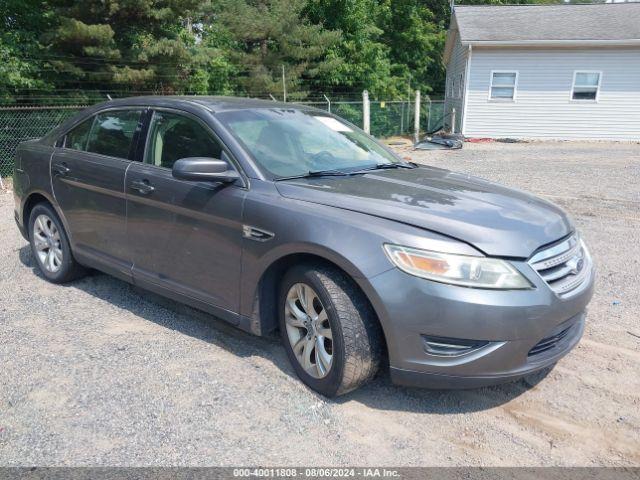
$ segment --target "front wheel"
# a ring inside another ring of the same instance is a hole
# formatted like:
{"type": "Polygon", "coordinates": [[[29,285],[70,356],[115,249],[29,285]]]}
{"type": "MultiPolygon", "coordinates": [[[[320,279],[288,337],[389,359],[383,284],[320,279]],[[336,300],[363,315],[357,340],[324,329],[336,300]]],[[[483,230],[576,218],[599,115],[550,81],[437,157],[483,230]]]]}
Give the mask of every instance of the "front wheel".
{"type": "Polygon", "coordinates": [[[382,333],[375,314],[365,297],[349,277],[337,269],[319,264],[294,267],[286,275],[281,285],[279,303],[281,336],[288,356],[298,376],[306,385],[325,396],[332,397],[352,391],[372,379],[379,367],[382,349],[382,333]]]}

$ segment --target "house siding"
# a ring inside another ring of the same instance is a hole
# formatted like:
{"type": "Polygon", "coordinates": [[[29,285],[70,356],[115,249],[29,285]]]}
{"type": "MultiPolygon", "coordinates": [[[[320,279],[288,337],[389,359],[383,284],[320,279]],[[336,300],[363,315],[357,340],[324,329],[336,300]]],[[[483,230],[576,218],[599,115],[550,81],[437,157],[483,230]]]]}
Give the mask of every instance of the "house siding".
{"type": "Polygon", "coordinates": [[[451,114],[454,107],[456,112],[455,123],[455,132],[461,132],[462,118],[464,99],[464,89],[467,83],[466,76],[467,48],[462,45],[457,34],[455,41],[447,66],[447,71],[444,112],[446,116],[444,120],[445,126],[451,128],[451,114]],[[451,97],[450,90],[451,81],[455,86],[454,93],[451,97]],[[462,88],[459,87],[459,83],[460,75],[462,75],[462,88]]]}
{"type": "Polygon", "coordinates": [[[551,49],[483,48],[474,47],[471,60],[464,128],[464,134],[469,137],[494,137],[569,139],[603,139],[640,140],[640,48],[551,49]],[[491,70],[518,70],[518,82],[515,102],[501,102],[488,100],[491,70]],[[600,91],[597,102],[570,100],[575,70],[602,71],[600,91]]]}

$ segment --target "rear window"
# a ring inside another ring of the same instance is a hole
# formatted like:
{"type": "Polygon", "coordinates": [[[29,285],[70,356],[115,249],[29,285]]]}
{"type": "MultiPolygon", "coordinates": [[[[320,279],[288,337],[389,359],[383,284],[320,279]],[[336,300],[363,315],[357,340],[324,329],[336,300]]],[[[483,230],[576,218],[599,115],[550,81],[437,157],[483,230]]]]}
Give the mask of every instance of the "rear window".
{"type": "Polygon", "coordinates": [[[92,125],[95,117],[91,117],[83,122],[67,133],[65,140],[65,148],[83,151],[86,151],[87,142],[92,125]]]}
{"type": "Polygon", "coordinates": [[[97,115],[90,133],[86,150],[90,152],[126,159],[130,158],[130,154],[133,137],[138,126],[142,111],[140,110],[127,110],[123,111],[111,111],[103,113],[97,115]]]}

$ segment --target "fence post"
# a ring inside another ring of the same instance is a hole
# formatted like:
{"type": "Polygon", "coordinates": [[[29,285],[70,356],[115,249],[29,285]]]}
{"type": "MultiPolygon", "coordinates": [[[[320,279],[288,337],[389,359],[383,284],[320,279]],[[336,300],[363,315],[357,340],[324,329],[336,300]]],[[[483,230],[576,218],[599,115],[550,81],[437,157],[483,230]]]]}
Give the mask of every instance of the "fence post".
{"type": "Polygon", "coordinates": [[[414,143],[417,143],[419,141],[420,127],[420,90],[416,90],[415,95],[415,100],[414,123],[414,143]]]}
{"type": "Polygon", "coordinates": [[[328,109],[328,113],[331,113],[331,103],[330,99],[325,95],[327,94],[323,94],[324,99],[327,101],[328,109]]]}
{"type": "Polygon", "coordinates": [[[452,109],[451,118],[451,133],[454,134],[456,133],[456,109],[454,108],[452,109]]]}
{"type": "Polygon", "coordinates": [[[283,96],[283,102],[286,102],[287,100],[286,80],[285,75],[285,67],[283,63],[282,68],[282,76],[283,96]]]}
{"type": "Polygon", "coordinates": [[[429,95],[426,96],[428,103],[428,109],[426,114],[427,120],[427,125],[426,132],[428,135],[431,130],[431,126],[432,108],[432,101],[429,95]]]}
{"type": "Polygon", "coordinates": [[[370,134],[370,105],[368,91],[364,90],[362,94],[363,100],[363,130],[368,134],[370,134]]]}

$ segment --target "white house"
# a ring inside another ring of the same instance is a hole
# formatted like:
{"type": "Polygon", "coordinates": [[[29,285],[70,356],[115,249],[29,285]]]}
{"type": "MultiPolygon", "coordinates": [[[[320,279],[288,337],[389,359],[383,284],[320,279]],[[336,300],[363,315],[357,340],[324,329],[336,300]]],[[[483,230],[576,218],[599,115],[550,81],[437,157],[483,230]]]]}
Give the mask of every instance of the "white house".
{"type": "Polygon", "coordinates": [[[451,113],[455,108],[455,120],[446,124],[468,137],[640,140],[640,3],[612,3],[608,4],[589,4],[494,6],[456,6],[453,14],[446,44],[444,57],[447,70],[445,113],[451,113]]]}

